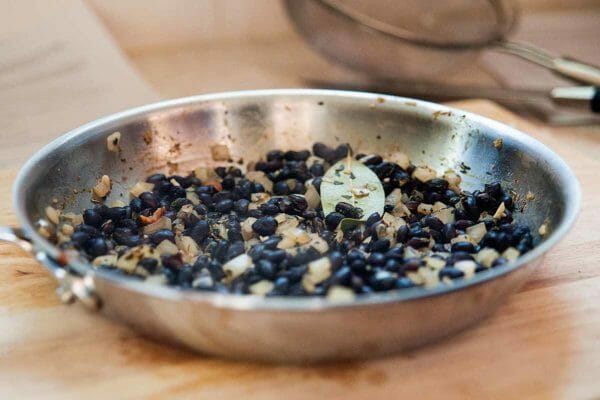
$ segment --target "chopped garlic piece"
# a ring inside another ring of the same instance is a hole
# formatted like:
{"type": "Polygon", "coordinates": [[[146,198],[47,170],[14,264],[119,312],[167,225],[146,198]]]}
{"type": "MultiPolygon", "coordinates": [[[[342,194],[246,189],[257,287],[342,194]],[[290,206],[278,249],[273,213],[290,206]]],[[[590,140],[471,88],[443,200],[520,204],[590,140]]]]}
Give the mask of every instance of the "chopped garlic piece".
{"type": "Polygon", "coordinates": [[[351,191],[354,197],[360,198],[368,196],[370,193],[369,189],[365,188],[352,188],[351,191]]]}
{"type": "Polygon", "coordinates": [[[228,276],[229,279],[233,279],[239,276],[252,267],[253,263],[251,257],[244,253],[230,260],[223,265],[223,269],[228,276]]]}
{"type": "Polygon", "coordinates": [[[420,203],[417,208],[417,212],[420,214],[422,214],[427,215],[432,213],[433,207],[431,204],[424,203],[420,203]]]}
{"type": "Polygon", "coordinates": [[[335,285],[330,288],[327,293],[327,299],[331,301],[351,301],[355,299],[355,294],[353,290],[349,288],[343,286],[335,285]]]}
{"type": "Polygon", "coordinates": [[[66,223],[64,224],[63,224],[61,229],[63,234],[64,234],[70,237],[74,233],[74,229],[72,225],[66,223]]]}
{"type": "Polygon", "coordinates": [[[305,198],[307,202],[308,207],[314,209],[318,208],[319,207],[321,203],[321,199],[319,194],[314,185],[310,184],[309,183],[306,187],[305,198]]]}
{"type": "Polygon", "coordinates": [[[420,166],[415,168],[412,175],[413,178],[418,180],[424,183],[428,181],[437,177],[437,175],[436,171],[431,168],[427,166],[420,166]]]}
{"type": "Polygon", "coordinates": [[[95,258],[92,262],[93,267],[94,266],[107,265],[114,266],[117,262],[117,255],[115,254],[111,254],[107,255],[101,256],[95,258]]]}
{"type": "Polygon", "coordinates": [[[455,212],[454,208],[450,207],[447,207],[434,212],[431,214],[441,220],[444,224],[453,223],[455,222],[455,212]]]}
{"type": "Polygon", "coordinates": [[[397,153],[392,153],[389,158],[390,161],[395,163],[399,165],[403,170],[407,170],[409,168],[410,164],[410,160],[408,156],[404,153],[400,152],[395,152],[397,153]]]}
{"type": "Polygon", "coordinates": [[[150,235],[162,229],[166,229],[171,230],[172,228],[172,223],[170,219],[164,216],[160,218],[155,222],[145,226],[144,225],[143,232],[146,235],[150,235]]]}
{"type": "Polygon", "coordinates": [[[435,257],[425,257],[424,260],[427,266],[434,269],[438,270],[443,268],[445,266],[446,262],[443,260],[439,258],[435,257]]]}
{"type": "Polygon", "coordinates": [[[253,182],[259,183],[264,187],[266,191],[272,193],[273,191],[273,183],[267,176],[263,171],[247,171],[245,178],[253,182]]]}
{"type": "Polygon", "coordinates": [[[107,137],[107,149],[112,152],[119,152],[120,150],[120,146],[119,146],[121,138],[121,133],[117,131],[113,133],[107,137]]]}
{"type": "Polygon", "coordinates": [[[231,159],[231,157],[228,146],[224,144],[215,144],[210,147],[211,155],[213,160],[216,161],[227,161],[231,159]]]}
{"type": "Polygon", "coordinates": [[[251,294],[262,296],[269,292],[273,289],[274,285],[274,283],[268,280],[261,280],[249,286],[249,290],[251,294]]]}
{"type": "Polygon", "coordinates": [[[184,257],[184,261],[188,261],[198,256],[200,252],[200,250],[195,240],[189,236],[176,236],[176,242],[177,246],[181,251],[184,257]]]}
{"type": "Polygon", "coordinates": [[[515,248],[514,247],[510,247],[506,249],[502,254],[503,257],[510,261],[515,261],[520,256],[520,252],[515,248]]]}
{"type": "Polygon", "coordinates": [[[475,262],[471,260],[462,260],[455,263],[454,267],[460,270],[464,273],[464,278],[469,279],[473,277],[477,266],[475,262]]]}
{"type": "Polygon", "coordinates": [[[109,175],[103,175],[100,179],[98,183],[94,186],[92,190],[93,196],[95,200],[100,200],[107,196],[111,189],[111,181],[109,175]]]}
{"type": "Polygon", "coordinates": [[[493,217],[495,219],[500,219],[503,217],[506,210],[506,208],[504,202],[501,202],[494,214],[493,217]]]}
{"type": "Polygon", "coordinates": [[[498,252],[495,249],[486,247],[478,252],[475,256],[475,260],[484,266],[488,268],[492,266],[493,262],[500,256],[498,252]]]}
{"type": "Polygon", "coordinates": [[[486,225],[482,222],[481,222],[466,229],[466,234],[470,236],[471,241],[475,244],[479,243],[483,237],[487,232],[486,225]]]}
{"type": "Polygon", "coordinates": [[[309,263],[307,272],[304,276],[302,281],[304,289],[311,293],[314,291],[316,285],[328,278],[331,274],[331,263],[328,257],[325,256],[309,263]]]}
{"type": "Polygon", "coordinates": [[[453,190],[454,192],[459,193],[460,191],[460,184],[462,180],[460,176],[460,175],[457,174],[453,172],[448,172],[443,175],[443,179],[445,179],[449,184],[449,189],[453,190]]]}
{"type": "Polygon", "coordinates": [[[174,243],[169,240],[164,239],[156,248],[156,252],[157,250],[160,255],[175,254],[177,254],[179,251],[178,247],[174,243]]]}
{"type": "Polygon", "coordinates": [[[153,190],[154,186],[154,184],[142,181],[138,181],[130,190],[130,194],[134,197],[138,197],[144,192],[149,192],[153,190]]]}
{"type": "Polygon", "coordinates": [[[243,237],[245,241],[247,241],[255,237],[256,237],[256,232],[252,229],[252,225],[257,219],[253,217],[249,217],[241,223],[241,229],[242,237],[243,237]]]}
{"type": "Polygon", "coordinates": [[[60,211],[51,206],[47,206],[45,209],[45,213],[49,221],[54,224],[57,225],[59,224],[60,216],[60,211]]]}
{"type": "Polygon", "coordinates": [[[454,238],[450,240],[451,245],[452,244],[460,242],[469,242],[473,243],[474,242],[470,237],[468,234],[460,234],[462,235],[458,235],[454,238]]]}
{"type": "Polygon", "coordinates": [[[538,232],[541,236],[545,236],[548,232],[547,224],[544,223],[539,227],[538,232]]]}

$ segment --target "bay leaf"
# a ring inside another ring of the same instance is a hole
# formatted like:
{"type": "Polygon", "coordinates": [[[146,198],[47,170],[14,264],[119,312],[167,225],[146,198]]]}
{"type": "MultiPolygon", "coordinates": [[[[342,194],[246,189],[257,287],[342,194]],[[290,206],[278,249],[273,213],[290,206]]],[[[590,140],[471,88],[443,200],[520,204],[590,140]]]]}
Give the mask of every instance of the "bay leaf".
{"type": "Polygon", "coordinates": [[[336,205],[340,202],[345,202],[362,209],[362,217],[357,220],[361,221],[365,221],[371,213],[377,212],[383,215],[385,200],[385,194],[381,182],[375,173],[364,164],[350,156],[345,159],[340,160],[329,169],[323,177],[320,189],[321,195],[321,199],[324,215],[334,212],[336,205]]]}

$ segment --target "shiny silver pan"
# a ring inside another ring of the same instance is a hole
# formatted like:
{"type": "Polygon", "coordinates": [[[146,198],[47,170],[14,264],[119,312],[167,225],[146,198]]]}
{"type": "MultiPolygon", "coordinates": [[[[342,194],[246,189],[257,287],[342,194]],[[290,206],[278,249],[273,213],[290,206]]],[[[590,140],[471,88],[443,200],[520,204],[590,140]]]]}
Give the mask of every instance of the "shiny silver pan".
{"type": "Polygon", "coordinates": [[[523,133],[492,120],[441,105],[411,99],[356,92],[293,89],[221,93],[160,102],[105,117],[71,131],[43,148],[24,165],[14,185],[14,203],[21,229],[1,228],[0,238],[15,241],[28,248],[59,282],[59,294],[66,303],[74,300],[95,311],[126,324],[148,336],[189,347],[200,352],[229,357],[280,362],[306,362],[374,357],[411,348],[449,335],[476,323],[499,307],[524,282],[546,252],[562,238],[574,222],[580,203],[580,189],[574,174],[555,153],[523,133]],[[335,303],[323,298],[265,298],[190,291],[155,285],[94,269],[82,260],[68,258],[36,232],[36,224],[54,198],[69,211],[78,212],[91,205],[89,190],[104,173],[113,179],[113,189],[107,201],[128,198],[128,187],[152,172],[186,172],[198,166],[212,164],[209,147],[216,143],[227,144],[234,160],[252,160],[272,148],[291,149],[307,148],[317,140],[331,145],[347,141],[362,152],[375,152],[385,155],[399,150],[408,153],[415,164],[426,163],[441,171],[466,163],[471,169],[463,175],[464,189],[477,188],[495,179],[514,189],[522,199],[529,190],[536,198],[525,206],[523,213],[514,212],[517,220],[536,227],[545,222],[550,231],[533,250],[514,263],[479,273],[473,278],[429,289],[415,288],[360,297],[350,303],[335,303]],[[122,132],[121,153],[109,152],[105,138],[116,130],[122,132]],[[501,150],[493,145],[496,138],[504,141],[501,150]]]}

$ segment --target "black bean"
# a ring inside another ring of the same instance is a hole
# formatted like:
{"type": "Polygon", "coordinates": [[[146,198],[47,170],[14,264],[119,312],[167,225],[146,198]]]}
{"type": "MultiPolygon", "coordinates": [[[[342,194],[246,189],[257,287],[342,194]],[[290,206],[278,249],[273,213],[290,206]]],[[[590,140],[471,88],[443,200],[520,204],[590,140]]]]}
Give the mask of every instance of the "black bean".
{"type": "Polygon", "coordinates": [[[462,202],[464,210],[470,218],[472,220],[477,220],[479,217],[481,212],[476,200],[475,196],[471,195],[468,195],[462,202]]]}
{"type": "Polygon", "coordinates": [[[411,247],[418,249],[425,247],[429,245],[429,239],[418,237],[414,237],[410,239],[409,239],[406,244],[411,247]]]}
{"type": "Polygon", "coordinates": [[[386,262],[384,268],[385,270],[393,272],[397,272],[401,269],[402,263],[397,259],[393,258],[389,258],[386,262]]]}
{"type": "Polygon", "coordinates": [[[309,167],[309,170],[310,174],[314,177],[320,177],[324,175],[325,173],[325,169],[323,165],[318,163],[315,163],[309,167]]]}
{"type": "Polygon", "coordinates": [[[212,255],[214,259],[222,263],[226,261],[228,248],[229,248],[229,242],[228,242],[224,240],[219,240],[212,250],[212,255]]]}
{"type": "Polygon", "coordinates": [[[288,198],[291,202],[294,210],[303,211],[307,209],[308,207],[307,201],[304,195],[300,194],[291,194],[288,198]]]}
{"type": "Polygon", "coordinates": [[[396,283],[396,278],[393,274],[388,271],[383,270],[379,270],[374,274],[370,280],[371,287],[376,291],[384,291],[392,289],[396,283]]]}
{"type": "Polygon", "coordinates": [[[362,163],[368,166],[371,165],[377,165],[382,163],[384,159],[380,156],[375,154],[370,154],[359,159],[362,163]]]}
{"type": "Polygon", "coordinates": [[[151,274],[155,272],[158,266],[158,260],[153,258],[143,258],[138,264],[139,266],[143,268],[151,274]]]}
{"type": "Polygon", "coordinates": [[[75,230],[71,237],[71,241],[79,248],[83,247],[86,242],[91,239],[92,236],[86,232],[81,230],[75,230]]]}
{"type": "Polygon", "coordinates": [[[307,270],[307,266],[299,266],[288,269],[288,270],[283,272],[281,276],[283,276],[287,277],[290,282],[291,283],[295,283],[300,281],[307,270]]]}
{"type": "Polygon", "coordinates": [[[151,192],[142,192],[139,197],[142,203],[142,209],[148,209],[146,208],[154,209],[158,208],[158,200],[155,194],[151,192]]]}
{"type": "Polygon", "coordinates": [[[276,182],[273,186],[273,194],[281,196],[286,195],[290,193],[290,189],[286,182],[284,181],[278,181],[280,182],[276,182]]]}
{"type": "Polygon", "coordinates": [[[385,253],[385,257],[387,258],[391,258],[399,260],[403,259],[404,252],[404,248],[400,245],[396,245],[396,246],[391,248],[386,252],[385,253]]]}
{"type": "Polygon", "coordinates": [[[336,270],[340,268],[344,261],[344,256],[341,252],[337,251],[333,251],[328,255],[331,265],[331,269],[335,271],[336,270]]]}
{"type": "Polygon", "coordinates": [[[227,250],[227,252],[226,259],[229,260],[234,258],[244,253],[245,252],[244,243],[240,241],[236,241],[238,242],[231,243],[227,250]]]}
{"type": "Polygon", "coordinates": [[[409,234],[410,232],[410,237],[415,238],[429,238],[430,235],[428,231],[424,230],[422,227],[418,226],[410,229],[409,234]]]}
{"type": "Polygon", "coordinates": [[[367,261],[370,265],[384,265],[386,261],[386,256],[382,253],[374,252],[376,253],[371,253],[368,258],[367,261]]]}
{"type": "Polygon", "coordinates": [[[422,259],[418,258],[410,258],[406,259],[402,267],[403,271],[417,271],[420,267],[424,265],[424,261],[422,259]]]}
{"type": "Polygon", "coordinates": [[[348,266],[344,266],[335,271],[332,277],[332,281],[336,283],[336,284],[345,285],[349,285],[351,284],[352,272],[350,267],[348,266]]]}
{"type": "Polygon", "coordinates": [[[319,142],[317,142],[313,144],[312,150],[314,154],[318,157],[325,159],[330,159],[333,155],[333,149],[323,143],[319,142]]]}
{"type": "Polygon", "coordinates": [[[484,192],[495,198],[499,199],[501,198],[503,193],[502,192],[501,184],[499,182],[495,182],[493,183],[484,185],[484,192]]]}
{"type": "Polygon", "coordinates": [[[167,240],[171,241],[171,242],[175,243],[175,235],[171,230],[167,229],[161,229],[152,234],[150,237],[151,242],[156,245],[160,244],[162,241],[167,240]]]}
{"type": "Polygon", "coordinates": [[[432,191],[441,192],[447,189],[449,184],[448,183],[445,179],[439,178],[434,178],[432,179],[431,179],[425,183],[426,188],[432,191]]]}
{"type": "Polygon", "coordinates": [[[167,179],[165,175],[160,173],[159,173],[149,176],[146,180],[146,182],[154,184],[158,184],[157,183],[162,181],[166,181],[167,179]]]}
{"type": "Polygon", "coordinates": [[[257,273],[266,279],[273,280],[275,277],[277,272],[277,268],[276,267],[272,262],[268,260],[262,259],[257,262],[255,267],[257,273]]]}
{"type": "Polygon", "coordinates": [[[390,240],[386,238],[382,239],[379,239],[375,241],[372,241],[369,246],[369,251],[374,252],[381,252],[381,253],[385,252],[389,249],[390,245],[390,240]]]}
{"type": "Polygon", "coordinates": [[[102,225],[103,221],[103,217],[102,216],[99,212],[94,209],[86,209],[83,213],[83,219],[85,224],[98,228],[102,225]]]}
{"type": "Polygon", "coordinates": [[[172,201],[169,206],[170,210],[170,211],[177,212],[185,205],[188,205],[193,203],[188,199],[184,197],[181,198],[178,198],[172,201]]]}
{"type": "Polygon", "coordinates": [[[320,195],[320,189],[322,181],[322,178],[320,177],[315,177],[311,182],[311,183],[315,188],[320,195]]]}
{"type": "Polygon", "coordinates": [[[209,233],[209,226],[207,221],[203,220],[199,220],[189,231],[189,236],[193,238],[200,245],[207,237],[209,233]]]}
{"type": "Polygon", "coordinates": [[[446,243],[450,242],[450,240],[457,236],[457,231],[456,233],[455,225],[451,223],[447,223],[449,224],[445,224],[441,231],[443,242],[446,243]]]}
{"type": "Polygon", "coordinates": [[[348,145],[344,144],[341,144],[337,146],[332,155],[333,159],[327,161],[333,161],[341,159],[347,156],[348,152],[348,145]]]}
{"type": "Polygon", "coordinates": [[[333,231],[336,229],[340,222],[344,217],[345,216],[340,213],[336,212],[332,212],[325,217],[325,223],[327,227],[327,229],[333,231]]]}
{"type": "Polygon", "coordinates": [[[191,287],[192,282],[194,278],[194,273],[193,269],[191,265],[183,265],[178,274],[178,284],[183,287],[187,288],[191,287]]]}
{"type": "Polygon", "coordinates": [[[306,150],[297,151],[290,150],[286,152],[284,156],[286,160],[291,161],[306,161],[310,155],[310,151],[306,150]]]}
{"type": "Polygon", "coordinates": [[[276,220],[271,216],[265,216],[258,219],[252,224],[252,228],[255,232],[261,236],[269,236],[273,234],[277,228],[278,224],[276,220]]]}
{"type": "Polygon", "coordinates": [[[288,278],[283,276],[282,277],[278,277],[274,282],[274,286],[273,291],[278,294],[283,295],[288,294],[290,287],[290,282],[288,278]]]}
{"type": "Polygon", "coordinates": [[[444,223],[438,218],[434,216],[429,215],[424,218],[423,222],[431,229],[438,231],[442,231],[444,227],[444,223]]]}
{"type": "Polygon", "coordinates": [[[108,253],[108,245],[105,239],[98,237],[99,238],[94,238],[89,241],[87,245],[87,252],[93,257],[97,257],[102,256],[108,253]]]}
{"type": "Polygon", "coordinates": [[[281,262],[286,259],[287,255],[286,251],[281,249],[275,249],[273,250],[265,250],[263,254],[266,259],[276,264],[280,263],[281,262]]]}
{"type": "Polygon", "coordinates": [[[406,243],[406,242],[409,238],[410,234],[410,230],[408,226],[406,225],[401,225],[396,233],[396,238],[397,242],[402,243],[406,243]]]}
{"type": "Polygon", "coordinates": [[[503,196],[502,196],[501,200],[505,205],[505,206],[508,210],[512,210],[514,205],[513,200],[513,199],[510,195],[506,194],[503,196]]]}
{"type": "Polygon", "coordinates": [[[446,277],[450,278],[451,279],[455,279],[463,277],[464,275],[463,271],[457,268],[453,267],[446,266],[439,271],[439,275],[440,279],[446,277]]]}
{"type": "Polygon", "coordinates": [[[222,213],[229,213],[233,208],[234,202],[230,199],[223,199],[225,200],[221,200],[215,204],[215,211],[222,213]]]}
{"type": "Polygon", "coordinates": [[[464,241],[460,242],[453,243],[451,249],[452,253],[457,252],[461,252],[474,253],[475,249],[474,245],[470,242],[464,241]]]}
{"type": "Polygon", "coordinates": [[[131,218],[131,213],[132,211],[130,207],[126,206],[127,207],[112,207],[107,209],[106,214],[106,218],[111,220],[118,221],[122,219],[126,219],[131,218]]]}
{"type": "Polygon", "coordinates": [[[472,221],[464,219],[460,219],[455,222],[455,228],[459,230],[464,231],[469,227],[474,225],[474,223],[472,221]]]}
{"type": "Polygon", "coordinates": [[[215,260],[213,260],[208,263],[207,268],[213,280],[217,282],[220,281],[226,276],[221,264],[215,260]]]}
{"type": "Polygon", "coordinates": [[[398,289],[404,289],[414,287],[415,285],[413,281],[407,277],[399,277],[396,281],[395,287],[398,289]]]}
{"type": "Polygon", "coordinates": [[[348,203],[344,202],[339,202],[336,204],[335,211],[337,212],[348,218],[353,218],[357,219],[361,218],[363,214],[363,210],[357,207],[355,207],[348,203]]]}

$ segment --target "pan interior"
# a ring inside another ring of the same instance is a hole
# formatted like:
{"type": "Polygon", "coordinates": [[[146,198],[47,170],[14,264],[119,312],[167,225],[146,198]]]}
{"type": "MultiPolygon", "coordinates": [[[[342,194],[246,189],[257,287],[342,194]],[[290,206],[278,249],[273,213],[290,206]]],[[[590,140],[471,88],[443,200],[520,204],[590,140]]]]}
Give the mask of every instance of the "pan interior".
{"type": "Polygon", "coordinates": [[[469,190],[482,188],[484,182],[499,181],[516,192],[519,212],[514,212],[515,219],[528,225],[534,233],[543,222],[551,233],[566,217],[568,190],[565,174],[557,157],[538,143],[499,124],[432,104],[388,96],[333,91],[283,90],[197,97],[148,106],[99,120],[76,130],[50,144],[31,160],[23,170],[16,185],[15,203],[25,228],[30,232],[48,204],[55,204],[66,211],[80,212],[91,205],[90,189],[103,174],[111,177],[113,187],[106,204],[116,200],[129,201],[128,189],[151,173],[185,174],[198,166],[219,165],[211,157],[211,145],[220,144],[227,145],[233,163],[242,163],[257,159],[270,149],[304,149],[319,141],[332,145],[349,142],[356,152],[387,154],[400,151],[407,153],[415,164],[428,164],[442,173],[450,168],[463,176],[463,188],[469,190]],[[121,132],[120,153],[107,150],[107,136],[116,131],[121,132]]]}

